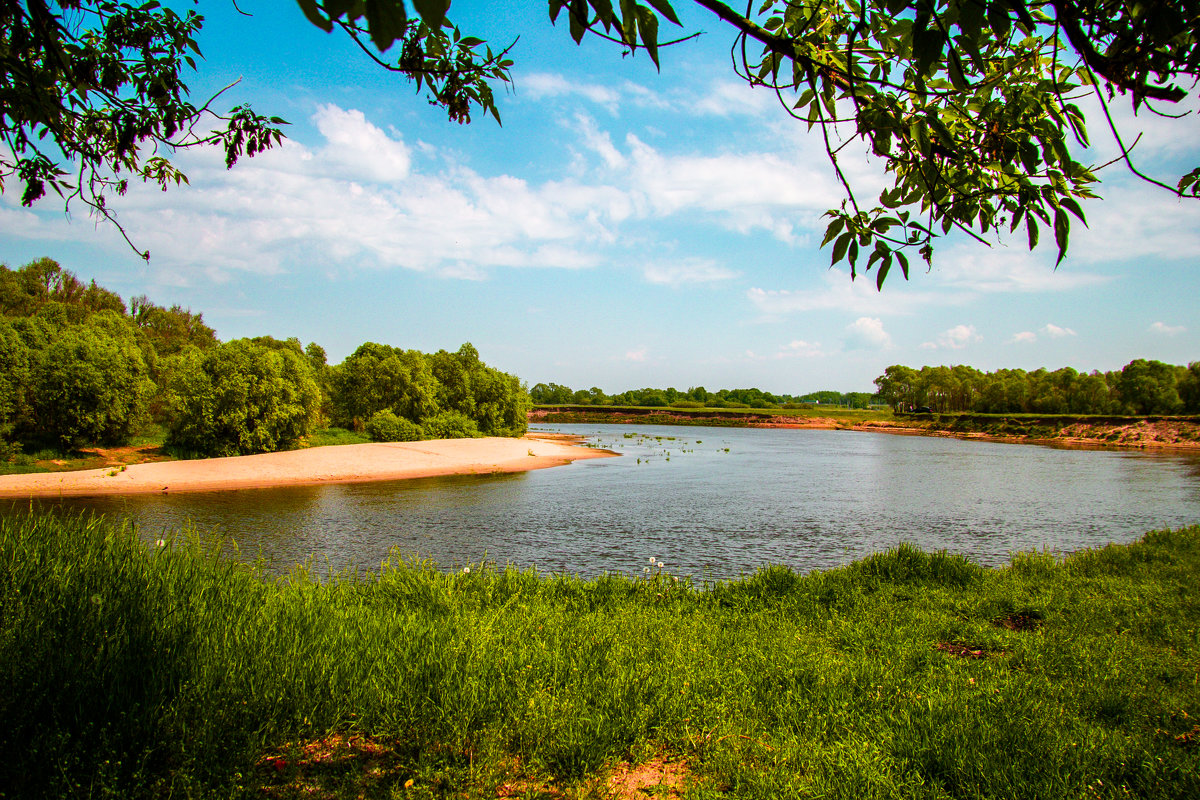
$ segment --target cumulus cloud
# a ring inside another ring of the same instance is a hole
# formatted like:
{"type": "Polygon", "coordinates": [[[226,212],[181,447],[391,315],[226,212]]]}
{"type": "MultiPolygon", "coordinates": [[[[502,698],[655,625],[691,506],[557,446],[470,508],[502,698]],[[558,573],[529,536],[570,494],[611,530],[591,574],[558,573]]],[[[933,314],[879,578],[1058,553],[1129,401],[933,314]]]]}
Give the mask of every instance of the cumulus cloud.
{"type": "Polygon", "coordinates": [[[624,354],[624,360],[632,362],[646,362],[648,355],[648,348],[644,346],[628,351],[624,354]]]}
{"type": "Polygon", "coordinates": [[[620,92],[604,85],[568,81],[562,75],[547,73],[534,73],[524,78],[518,88],[526,91],[531,99],[538,100],[554,97],[571,96],[580,96],[593,103],[605,106],[611,111],[615,111],[620,101],[620,92]]]}
{"type": "Polygon", "coordinates": [[[881,318],[861,317],[846,327],[845,345],[847,350],[862,349],[889,349],[892,345],[891,336],[884,329],[881,318]]]}
{"type": "Polygon", "coordinates": [[[1024,331],[1014,334],[1013,336],[1009,341],[1009,343],[1034,343],[1037,341],[1037,337],[1035,333],[1031,331],[1024,331]]]}
{"type": "Polygon", "coordinates": [[[723,281],[737,277],[738,273],[712,261],[704,259],[688,259],[676,262],[649,264],[643,268],[643,275],[646,281],[653,284],[665,285],[677,288],[689,284],[699,284],[723,281]]]}
{"type": "Polygon", "coordinates": [[[921,347],[927,349],[963,349],[972,343],[982,341],[982,336],[978,334],[975,327],[971,325],[959,324],[939,334],[935,341],[923,343],[921,347]]]}
{"type": "Polygon", "coordinates": [[[793,340],[781,348],[780,353],[780,357],[817,357],[825,355],[820,342],[810,342],[803,340],[793,340]]]}
{"type": "Polygon", "coordinates": [[[954,305],[963,301],[967,295],[957,291],[945,292],[889,288],[880,293],[871,278],[851,281],[848,271],[835,268],[824,271],[821,278],[821,284],[817,289],[789,290],[766,289],[754,287],[747,291],[747,298],[764,316],[771,317],[818,310],[839,310],[866,316],[884,314],[909,314],[921,307],[932,305],[954,305]]]}
{"type": "Polygon", "coordinates": [[[1072,336],[1077,336],[1076,332],[1072,329],[1055,325],[1051,323],[1049,323],[1040,329],[1040,332],[1052,338],[1060,338],[1072,336]]]}
{"type": "Polygon", "coordinates": [[[766,111],[776,112],[780,103],[774,93],[761,87],[752,87],[744,81],[721,80],[714,82],[702,96],[690,104],[690,108],[695,112],[725,117],[736,115],[758,115],[766,111]]]}
{"type": "Polygon", "coordinates": [[[1148,330],[1152,333],[1169,336],[1176,336],[1187,331],[1186,327],[1181,325],[1175,326],[1169,325],[1158,320],[1150,326],[1148,330]]]}

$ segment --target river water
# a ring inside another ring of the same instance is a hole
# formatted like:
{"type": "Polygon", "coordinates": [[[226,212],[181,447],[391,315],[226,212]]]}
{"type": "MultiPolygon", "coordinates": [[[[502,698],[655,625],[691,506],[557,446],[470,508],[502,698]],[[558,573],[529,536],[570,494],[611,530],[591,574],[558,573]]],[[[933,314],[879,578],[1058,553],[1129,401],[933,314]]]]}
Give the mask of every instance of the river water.
{"type": "Polygon", "coordinates": [[[393,551],[453,568],[485,561],[590,576],[605,572],[640,574],[652,557],[673,574],[711,580],[733,578],[769,564],[785,564],[803,572],[839,565],[908,541],[928,550],[947,549],[985,565],[1005,564],[1011,552],[1047,549],[1062,553],[1136,539],[1148,530],[1200,522],[1200,456],[1070,449],[844,431],[639,426],[559,425],[537,428],[586,435],[591,444],[619,452],[622,457],[587,460],[568,466],[517,474],[211,493],[75,499],[46,504],[127,517],[151,540],[192,525],[203,534],[218,533],[235,542],[242,558],[262,557],[275,574],[311,558],[320,570],[374,569],[393,551]]]}

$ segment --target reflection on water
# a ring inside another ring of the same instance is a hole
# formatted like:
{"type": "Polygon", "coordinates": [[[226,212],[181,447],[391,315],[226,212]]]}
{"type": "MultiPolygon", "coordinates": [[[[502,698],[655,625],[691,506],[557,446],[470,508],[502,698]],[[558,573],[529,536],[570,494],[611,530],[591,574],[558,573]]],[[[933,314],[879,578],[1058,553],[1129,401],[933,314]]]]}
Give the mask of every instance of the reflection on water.
{"type": "Polygon", "coordinates": [[[192,524],[201,532],[216,531],[237,542],[243,557],[263,556],[276,573],[312,557],[320,567],[376,569],[390,551],[433,560],[446,567],[488,560],[548,571],[593,575],[603,572],[640,573],[650,555],[665,561],[669,572],[709,578],[730,578],[768,564],[786,564],[802,571],[838,565],[908,540],[926,549],[948,549],[989,565],[1004,563],[1012,551],[1048,548],[1063,552],[1135,539],[1149,529],[1200,522],[1200,457],[1078,450],[839,431],[563,425],[552,429],[587,434],[595,443],[624,455],[529,473],[195,494],[78,499],[51,504],[129,517],[151,539],[192,524]]]}

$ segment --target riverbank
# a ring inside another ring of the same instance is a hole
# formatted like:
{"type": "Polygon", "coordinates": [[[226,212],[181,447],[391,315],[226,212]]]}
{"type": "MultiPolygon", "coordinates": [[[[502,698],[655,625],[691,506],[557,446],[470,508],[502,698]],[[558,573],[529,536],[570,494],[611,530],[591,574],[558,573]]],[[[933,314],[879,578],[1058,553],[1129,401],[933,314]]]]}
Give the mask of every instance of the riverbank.
{"type": "Polygon", "coordinates": [[[427,563],[387,562],[378,574],[325,575],[302,569],[275,581],[193,539],[148,548],[135,532],[103,521],[44,515],[0,519],[0,718],[0,793],[10,797],[421,798],[719,797],[734,800],[787,797],[1133,797],[1170,799],[1200,796],[1200,648],[1195,634],[1200,527],[1150,533],[1138,542],[1056,558],[1046,554],[1016,555],[1005,569],[985,569],[956,556],[903,547],[835,569],[804,575],[773,567],[736,582],[698,587],[651,566],[644,578],[547,576],[480,563],[444,572],[427,563]]]}
{"type": "Polygon", "coordinates": [[[642,424],[799,429],[830,429],[908,435],[929,435],[1012,443],[1049,444],[1104,448],[1200,450],[1200,417],[1134,417],[1050,415],[927,414],[893,415],[889,413],[841,410],[835,415],[815,408],[812,412],[627,408],[619,407],[538,407],[529,412],[529,422],[551,424],[642,424]]]}
{"type": "Polygon", "coordinates": [[[519,439],[498,437],[411,442],[351,444],[237,457],[143,463],[117,467],[66,472],[21,474],[0,476],[0,498],[56,497],[128,494],[198,492],[302,485],[397,480],[437,476],[506,473],[560,466],[576,460],[613,455],[605,451],[582,446],[576,438],[549,434],[533,434],[519,439]]]}

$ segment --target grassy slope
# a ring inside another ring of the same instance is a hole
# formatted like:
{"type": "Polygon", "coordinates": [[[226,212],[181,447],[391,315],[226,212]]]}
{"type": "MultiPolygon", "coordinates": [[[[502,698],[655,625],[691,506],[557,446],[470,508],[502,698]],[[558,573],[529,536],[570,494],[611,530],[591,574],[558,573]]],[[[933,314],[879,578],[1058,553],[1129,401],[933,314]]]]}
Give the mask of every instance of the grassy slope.
{"type": "Polygon", "coordinates": [[[588,581],[485,567],[447,574],[422,564],[391,564],[377,575],[320,579],[301,570],[276,583],[187,540],[149,549],[131,532],[94,520],[37,517],[0,520],[0,793],[6,796],[256,796],[481,797],[598,794],[595,777],[619,762],[641,763],[663,755],[686,760],[683,794],[696,797],[1200,797],[1200,596],[1200,527],[1147,534],[1143,541],[1057,560],[1047,555],[1018,556],[1007,569],[984,570],[960,558],[904,547],[836,570],[804,576],[772,568],[744,581],[700,589],[657,572],[642,581],[611,577],[588,581]]]}

